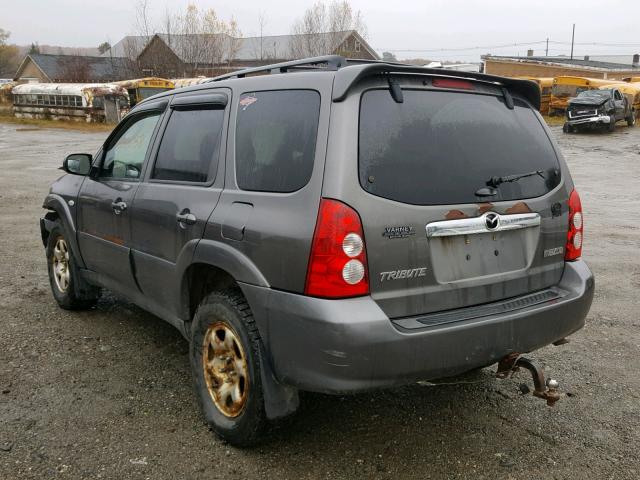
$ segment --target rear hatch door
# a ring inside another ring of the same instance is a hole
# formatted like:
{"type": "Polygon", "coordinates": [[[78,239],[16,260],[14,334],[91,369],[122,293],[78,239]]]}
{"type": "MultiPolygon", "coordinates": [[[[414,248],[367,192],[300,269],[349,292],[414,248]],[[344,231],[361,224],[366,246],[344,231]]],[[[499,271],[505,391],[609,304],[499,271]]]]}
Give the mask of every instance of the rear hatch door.
{"type": "Polygon", "coordinates": [[[558,283],[564,267],[564,247],[567,229],[566,192],[556,151],[539,116],[523,99],[513,98],[514,108],[510,108],[502,90],[485,84],[466,81],[446,83],[447,88],[438,88],[428,79],[403,85],[403,103],[394,102],[388,87],[367,88],[360,92],[358,134],[358,194],[350,195],[348,200],[361,215],[367,248],[371,295],[390,318],[413,316],[488,303],[541,291],[558,283]]]}

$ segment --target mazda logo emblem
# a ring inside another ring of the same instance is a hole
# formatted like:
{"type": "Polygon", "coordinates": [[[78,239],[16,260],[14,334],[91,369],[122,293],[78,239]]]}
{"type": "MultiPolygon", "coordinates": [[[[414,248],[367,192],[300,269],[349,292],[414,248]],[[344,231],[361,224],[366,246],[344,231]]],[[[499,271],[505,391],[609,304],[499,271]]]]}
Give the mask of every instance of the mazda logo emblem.
{"type": "Polygon", "coordinates": [[[485,217],[485,223],[488,230],[494,230],[498,227],[500,222],[500,218],[498,214],[491,212],[492,213],[488,213],[485,217]]]}

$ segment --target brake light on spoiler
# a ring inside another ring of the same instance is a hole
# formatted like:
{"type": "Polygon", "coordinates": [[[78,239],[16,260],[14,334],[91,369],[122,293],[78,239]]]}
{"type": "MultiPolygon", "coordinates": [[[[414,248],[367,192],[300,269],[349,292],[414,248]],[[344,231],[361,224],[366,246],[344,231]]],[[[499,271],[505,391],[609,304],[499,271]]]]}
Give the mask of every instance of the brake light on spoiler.
{"type": "Polygon", "coordinates": [[[447,78],[434,78],[432,81],[432,87],[445,88],[457,89],[470,90],[476,89],[473,83],[469,81],[461,79],[447,78]]]}

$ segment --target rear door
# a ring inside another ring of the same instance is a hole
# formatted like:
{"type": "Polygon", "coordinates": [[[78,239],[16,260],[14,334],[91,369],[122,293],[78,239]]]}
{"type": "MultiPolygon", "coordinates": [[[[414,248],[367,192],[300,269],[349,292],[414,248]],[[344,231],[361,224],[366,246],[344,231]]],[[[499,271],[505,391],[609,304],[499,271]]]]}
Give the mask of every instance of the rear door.
{"type": "Polygon", "coordinates": [[[624,119],[626,115],[626,103],[625,99],[619,90],[615,89],[613,93],[614,102],[615,106],[615,116],[617,121],[624,119]]]}
{"type": "Polygon", "coordinates": [[[145,178],[138,188],[131,211],[132,221],[132,251],[136,278],[143,293],[160,305],[171,310],[178,304],[179,288],[176,288],[176,264],[182,261],[188,263],[191,259],[196,244],[202,236],[208,219],[217,203],[224,184],[224,158],[226,147],[226,126],[228,122],[228,105],[231,93],[229,89],[215,89],[199,93],[176,96],[171,103],[162,133],[158,137],[145,178]]]}
{"type": "Polygon", "coordinates": [[[387,87],[371,80],[342,104],[336,104],[335,125],[340,125],[344,131],[332,130],[329,144],[336,147],[328,154],[324,194],[344,200],[358,211],[362,219],[367,250],[371,295],[391,318],[404,317],[492,302],[541,290],[557,283],[563,270],[567,220],[564,203],[568,196],[562,185],[561,168],[553,146],[536,112],[522,100],[514,98],[514,109],[508,108],[501,90],[486,84],[461,81],[423,80],[405,80],[402,103],[395,102],[387,87]],[[499,182],[497,177],[530,174],[518,180],[499,182]],[[350,123],[357,127],[344,129],[350,123]]]}
{"type": "Polygon", "coordinates": [[[83,258],[89,269],[102,275],[117,286],[136,289],[131,269],[130,256],[130,210],[150,144],[156,131],[165,103],[146,111],[133,114],[115,130],[106,143],[91,176],[84,181],[78,197],[78,239],[83,258]]]}

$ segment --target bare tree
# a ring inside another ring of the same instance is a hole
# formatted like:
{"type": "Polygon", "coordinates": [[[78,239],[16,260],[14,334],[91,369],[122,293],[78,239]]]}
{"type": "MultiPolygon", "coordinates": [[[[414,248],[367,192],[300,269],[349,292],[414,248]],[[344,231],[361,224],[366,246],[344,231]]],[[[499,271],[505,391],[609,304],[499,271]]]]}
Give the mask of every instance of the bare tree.
{"type": "Polygon", "coordinates": [[[234,59],[236,58],[242,43],[242,33],[238,26],[237,22],[233,16],[230,21],[224,26],[225,34],[227,38],[225,54],[227,65],[231,65],[234,59]]]}
{"type": "Polygon", "coordinates": [[[200,74],[211,74],[229,64],[233,61],[239,49],[242,35],[235,19],[231,18],[228,22],[219,18],[213,8],[201,12],[195,5],[189,4],[185,13],[176,16],[175,22],[177,34],[172,48],[178,55],[188,70],[187,74],[192,76],[200,74]]]}
{"type": "Polygon", "coordinates": [[[4,76],[10,74],[12,77],[18,67],[18,48],[14,45],[9,45],[7,42],[11,33],[0,28],[0,75],[4,76]]]}
{"type": "Polygon", "coordinates": [[[268,53],[266,49],[264,34],[265,28],[268,23],[265,11],[260,11],[258,15],[258,34],[256,38],[252,39],[251,47],[253,58],[256,60],[263,60],[268,57],[268,53]]]}
{"type": "Polygon", "coordinates": [[[149,9],[149,0],[138,0],[137,5],[136,3],[135,20],[137,33],[146,37],[149,37],[155,33],[155,30],[149,9]]]}
{"type": "Polygon", "coordinates": [[[295,37],[291,40],[290,55],[294,58],[325,55],[335,53],[350,55],[351,49],[344,44],[345,32],[355,30],[365,39],[367,35],[367,29],[360,11],[354,11],[347,0],[339,1],[335,0],[328,4],[319,1],[305,11],[304,15],[293,24],[291,32],[295,37]]]}
{"type": "Polygon", "coordinates": [[[125,54],[129,59],[138,63],[143,73],[170,76],[195,76],[201,74],[210,74],[217,69],[223,68],[233,60],[240,46],[241,33],[234,18],[228,21],[219,18],[213,9],[201,10],[194,4],[190,3],[184,11],[172,12],[167,9],[161,23],[161,28],[165,33],[158,33],[149,12],[149,0],[139,0],[136,7],[135,29],[137,34],[123,43],[125,54]]]}

